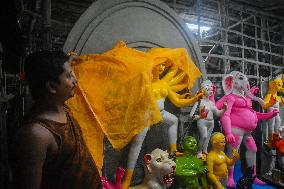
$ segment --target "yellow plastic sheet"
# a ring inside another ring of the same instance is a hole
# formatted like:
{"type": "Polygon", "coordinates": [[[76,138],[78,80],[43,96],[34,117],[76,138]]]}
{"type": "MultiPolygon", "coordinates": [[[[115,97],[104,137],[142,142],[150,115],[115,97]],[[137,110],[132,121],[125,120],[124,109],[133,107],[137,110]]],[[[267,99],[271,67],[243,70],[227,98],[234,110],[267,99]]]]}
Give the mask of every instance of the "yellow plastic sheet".
{"type": "Polygon", "coordinates": [[[131,139],[145,128],[157,123],[161,120],[160,112],[157,106],[151,89],[152,71],[153,67],[163,61],[168,61],[179,66],[182,70],[186,72],[189,78],[188,82],[189,88],[193,85],[195,79],[201,75],[200,71],[191,61],[185,49],[164,49],[160,48],[152,49],[148,52],[144,52],[129,48],[120,40],[113,49],[102,54],[95,54],[83,55],[73,60],[71,64],[74,73],[78,81],[78,87],[75,91],[75,96],[68,101],[67,103],[70,108],[73,115],[82,128],[83,136],[90,151],[100,171],[101,170],[103,161],[103,137],[106,136],[115,149],[120,149],[126,146],[131,140],[131,139]]]}

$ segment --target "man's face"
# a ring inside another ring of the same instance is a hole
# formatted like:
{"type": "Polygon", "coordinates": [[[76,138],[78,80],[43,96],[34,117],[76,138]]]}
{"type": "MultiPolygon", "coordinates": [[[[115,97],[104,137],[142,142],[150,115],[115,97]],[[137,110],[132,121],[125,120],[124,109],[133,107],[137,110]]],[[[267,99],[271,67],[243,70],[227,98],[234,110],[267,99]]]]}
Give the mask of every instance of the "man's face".
{"type": "Polygon", "coordinates": [[[74,89],[76,85],[77,81],[74,75],[73,74],[69,64],[69,62],[65,62],[63,66],[64,71],[63,73],[59,75],[59,83],[56,83],[55,87],[56,91],[56,95],[60,98],[65,101],[72,97],[74,94],[74,89]]]}

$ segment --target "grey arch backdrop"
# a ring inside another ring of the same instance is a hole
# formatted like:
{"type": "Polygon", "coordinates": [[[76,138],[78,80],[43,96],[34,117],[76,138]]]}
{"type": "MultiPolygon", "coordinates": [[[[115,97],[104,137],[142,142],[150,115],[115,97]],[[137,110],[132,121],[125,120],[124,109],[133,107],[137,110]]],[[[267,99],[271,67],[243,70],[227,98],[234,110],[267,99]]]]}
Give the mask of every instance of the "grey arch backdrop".
{"type": "MultiPolygon", "coordinates": [[[[119,40],[125,41],[129,47],[136,48],[141,50],[153,47],[168,47],[172,48],[181,47],[187,49],[192,59],[202,72],[203,79],[207,79],[205,68],[199,47],[196,40],[189,30],[186,25],[173,10],[164,3],[157,0],[97,0],[83,13],[72,29],[67,38],[63,49],[66,52],[74,51],[80,54],[97,53],[101,53],[112,48],[115,43],[119,40]]],[[[120,152],[114,151],[107,141],[105,143],[104,173],[109,179],[114,180],[115,168],[118,166],[125,166],[127,157],[128,147],[120,152]]],[[[147,135],[140,154],[141,155],[158,147],[163,149],[167,149],[167,127],[161,124],[151,128],[147,135]]],[[[143,177],[143,163],[140,157],[135,170],[134,179],[134,183],[140,182],[143,177]]],[[[167,102],[166,109],[171,112],[177,113],[177,110],[167,102]]],[[[193,91],[196,91],[200,83],[196,82],[193,91]]]]}

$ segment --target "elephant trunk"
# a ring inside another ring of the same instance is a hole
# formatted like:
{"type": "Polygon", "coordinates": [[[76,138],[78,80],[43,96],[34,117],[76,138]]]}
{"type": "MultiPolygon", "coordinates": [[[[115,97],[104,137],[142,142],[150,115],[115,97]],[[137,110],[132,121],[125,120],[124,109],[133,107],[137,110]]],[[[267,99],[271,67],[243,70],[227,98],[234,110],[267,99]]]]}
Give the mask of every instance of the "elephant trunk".
{"type": "Polygon", "coordinates": [[[256,101],[259,103],[261,104],[259,105],[263,105],[261,106],[265,105],[265,104],[264,100],[260,98],[253,95],[250,91],[248,87],[245,87],[244,90],[245,95],[249,97],[251,100],[256,101]]]}

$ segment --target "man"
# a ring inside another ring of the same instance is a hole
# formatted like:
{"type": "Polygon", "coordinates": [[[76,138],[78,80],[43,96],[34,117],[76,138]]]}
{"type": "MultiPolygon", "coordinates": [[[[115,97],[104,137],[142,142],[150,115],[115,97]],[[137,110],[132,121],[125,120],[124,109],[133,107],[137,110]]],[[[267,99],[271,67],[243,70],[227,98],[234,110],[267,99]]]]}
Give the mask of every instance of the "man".
{"type": "Polygon", "coordinates": [[[25,68],[26,78],[29,85],[30,92],[34,99],[34,104],[26,118],[23,126],[15,137],[13,163],[13,174],[16,188],[25,189],[91,189],[102,188],[100,177],[95,164],[88,150],[82,137],[81,131],[76,122],[72,117],[64,103],[74,95],[74,89],[76,85],[76,79],[73,75],[69,65],[69,56],[60,51],[42,51],[32,54],[27,58],[25,68]]]}

